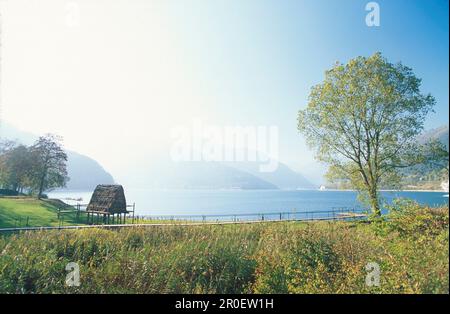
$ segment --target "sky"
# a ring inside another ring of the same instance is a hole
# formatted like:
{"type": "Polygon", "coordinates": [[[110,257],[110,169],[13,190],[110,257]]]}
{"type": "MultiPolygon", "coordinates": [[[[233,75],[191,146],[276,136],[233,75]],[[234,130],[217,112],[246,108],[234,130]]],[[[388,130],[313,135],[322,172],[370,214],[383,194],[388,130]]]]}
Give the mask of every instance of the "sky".
{"type": "Polygon", "coordinates": [[[344,62],[357,56],[368,56],[379,51],[391,62],[400,62],[412,68],[415,74],[422,79],[422,91],[433,95],[437,102],[434,114],[430,114],[425,124],[428,130],[448,123],[449,47],[448,0],[403,0],[377,1],[380,9],[380,27],[366,26],[366,1],[354,0],[244,0],[69,0],[0,0],[1,24],[1,95],[0,118],[22,130],[38,134],[50,132],[63,136],[65,147],[94,158],[115,175],[126,175],[128,166],[148,163],[157,152],[166,151],[171,142],[171,130],[181,125],[188,126],[200,119],[204,124],[218,126],[277,126],[279,135],[279,160],[312,178],[317,170],[312,153],[297,130],[296,120],[298,110],[306,107],[310,87],[323,81],[325,71],[337,61],[344,62]]]}

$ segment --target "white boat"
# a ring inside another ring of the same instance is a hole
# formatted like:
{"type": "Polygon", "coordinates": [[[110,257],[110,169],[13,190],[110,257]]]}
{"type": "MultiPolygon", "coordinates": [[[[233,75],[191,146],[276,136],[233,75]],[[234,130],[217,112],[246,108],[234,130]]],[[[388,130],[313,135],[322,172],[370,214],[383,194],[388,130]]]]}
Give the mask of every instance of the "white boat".
{"type": "Polygon", "coordinates": [[[322,184],[319,188],[320,191],[325,191],[326,189],[327,188],[323,185],[322,184]]]}

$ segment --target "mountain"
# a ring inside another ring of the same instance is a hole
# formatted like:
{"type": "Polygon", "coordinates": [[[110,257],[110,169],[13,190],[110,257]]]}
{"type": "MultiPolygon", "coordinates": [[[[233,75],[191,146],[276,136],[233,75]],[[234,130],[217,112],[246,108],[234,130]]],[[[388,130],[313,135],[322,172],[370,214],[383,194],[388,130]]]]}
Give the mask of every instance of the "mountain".
{"type": "Polygon", "coordinates": [[[149,188],[178,189],[278,189],[276,185],[261,179],[246,172],[215,162],[196,161],[188,162],[173,162],[167,159],[157,160],[153,159],[150,164],[142,164],[129,170],[128,178],[124,178],[124,183],[130,186],[149,188]]]}
{"type": "Polygon", "coordinates": [[[278,187],[271,183],[246,172],[215,162],[184,162],[176,165],[172,174],[177,174],[171,177],[169,175],[168,178],[172,179],[171,183],[179,186],[182,185],[186,188],[199,188],[222,189],[277,189],[278,187]]]}
{"type": "MultiPolygon", "coordinates": [[[[110,184],[114,183],[113,177],[96,161],[91,158],[69,150],[66,151],[68,157],[67,168],[70,179],[67,185],[67,189],[80,190],[93,190],[97,184],[110,184]]],[[[12,126],[3,122],[0,126],[0,138],[3,138],[16,141],[26,145],[31,145],[37,138],[37,136],[33,134],[19,130],[12,126]]]]}
{"type": "Polygon", "coordinates": [[[25,145],[30,145],[39,137],[35,135],[24,131],[22,131],[9,124],[4,122],[5,121],[1,121],[0,124],[0,138],[3,139],[13,140],[25,145]]]}
{"type": "Polygon", "coordinates": [[[241,171],[246,172],[260,179],[270,183],[276,186],[281,189],[307,189],[316,188],[316,186],[307,179],[301,174],[296,172],[291,169],[286,165],[278,161],[278,166],[275,171],[271,172],[261,172],[259,166],[260,168],[260,163],[256,162],[229,162],[224,164],[228,165],[226,166],[232,167],[241,171]]]}
{"type": "Polygon", "coordinates": [[[444,144],[446,145],[448,151],[449,147],[449,127],[448,125],[444,125],[435,129],[428,130],[418,137],[418,141],[422,144],[425,143],[430,140],[434,140],[436,139],[440,141],[444,144]]]}
{"type": "MultiPolygon", "coordinates": [[[[163,154],[159,155],[154,154],[142,164],[138,165],[133,163],[125,173],[119,176],[121,184],[134,187],[143,187],[177,189],[279,189],[316,188],[313,184],[303,176],[282,163],[278,163],[277,169],[272,172],[259,172],[260,163],[254,162],[208,162],[204,161],[186,162],[172,162],[168,156],[163,154]]],[[[68,172],[70,180],[67,184],[68,189],[92,190],[98,184],[110,184],[114,182],[113,178],[97,161],[73,151],[66,151],[68,156],[68,172]]],[[[29,146],[38,138],[34,134],[21,131],[7,124],[0,125],[1,137],[15,140],[29,146]]]]}
{"type": "MultiPolygon", "coordinates": [[[[403,170],[404,178],[402,185],[406,189],[436,190],[441,190],[442,186],[442,182],[448,180],[448,172],[443,169],[431,169],[425,165],[417,165],[403,170]]],[[[417,142],[420,144],[424,144],[432,140],[438,140],[444,144],[448,151],[449,147],[449,129],[448,124],[434,129],[428,130],[417,137],[417,142]]]]}
{"type": "MultiPolygon", "coordinates": [[[[277,189],[276,185],[254,176],[248,173],[219,163],[207,162],[188,162],[176,163],[169,161],[159,162],[153,158],[149,164],[135,166],[130,168],[122,183],[130,186],[139,187],[196,189],[277,189]]],[[[109,184],[114,183],[113,177],[96,161],[88,157],[72,151],[67,150],[68,161],[67,166],[70,180],[67,184],[67,189],[82,190],[92,190],[98,184],[109,184]]],[[[26,145],[30,145],[37,139],[36,135],[21,131],[11,125],[4,123],[0,127],[0,137],[15,140],[26,145]]]]}
{"type": "Polygon", "coordinates": [[[111,174],[106,171],[98,162],[93,159],[75,152],[67,150],[66,152],[68,157],[67,168],[70,179],[67,185],[67,189],[78,190],[92,190],[99,184],[113,184],[114,180],[111,174]]]}

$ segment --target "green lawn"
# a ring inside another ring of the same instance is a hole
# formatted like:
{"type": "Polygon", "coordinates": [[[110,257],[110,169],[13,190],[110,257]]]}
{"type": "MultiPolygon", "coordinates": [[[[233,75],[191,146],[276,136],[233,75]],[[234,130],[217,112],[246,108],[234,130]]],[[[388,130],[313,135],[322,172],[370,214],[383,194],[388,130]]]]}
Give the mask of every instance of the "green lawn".
{"type": "MultiPolygon", "coordinates": [[[[0,197],[0,228],[21,227],[29,226],[33,227],[50,226],[59,226],[60,222],[59,222],[57,213],[59,208],[64,208],[64,210],[73,209],[73,208],[56,199],[39,200],[35,198],[27,197],[0,197]]],[[[62,225],[75,225],[86,224],[86,217],[85,213],[81,213],[79,220],[76,219],[76,212],[72,213],[63,213],[62,225]]],[[[136,219],[134,223],[149,224],[178,223],[188,223],[189,221],[155,220],[150,220],[136,219]]],[[[132,219],[127,217],[126,223],[131,225],[132,219]]]]}
{"type": "MultiPolygon", "coordinates": [[[[28,197],[0,197],[0,228],[19,227],[25,227],[28,221],[28,226],[59,226],[59,221],[57,213],[62,204],[56,200],[40,200],[28,197]]],[[[64,225],[81,224],[76,219],[75,213],[64,213],[63,218],[64,225]]]]}
{"type": "MultiPolygon", "coordinates": [[[[87,224],[87,217],[85,212],[81,212],[78,220],[76,216],[76,212],[70,213],[63,213],[61,224],[58,218],[58,208],[65,210],[70,210],[74,208],[57,199],[47,199],[39,200],[35,198],[23,196],[15,197],[0,197],[0,228],[31,227],[37,227],[79,225],[87,224]]],[[[127,217],[126,224],[171,224],[202,223],[202,221],[186,220],[154,219],[144,219],[136,217],[133,222],[132,217],[127,217]]]]}

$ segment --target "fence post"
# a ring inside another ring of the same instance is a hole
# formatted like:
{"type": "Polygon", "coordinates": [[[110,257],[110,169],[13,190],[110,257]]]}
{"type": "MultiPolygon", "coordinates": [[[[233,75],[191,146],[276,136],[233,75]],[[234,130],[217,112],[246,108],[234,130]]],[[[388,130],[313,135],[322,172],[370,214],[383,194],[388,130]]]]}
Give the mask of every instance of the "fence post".
{"type": "Polygon", "coordinates": [[[78,202],[76,206],[77,211],[76,216],[76,220],[78,223],[79,219],[80,209],[80,205],[78,202]]]}

